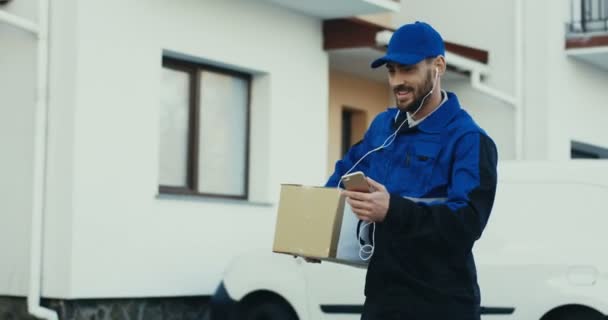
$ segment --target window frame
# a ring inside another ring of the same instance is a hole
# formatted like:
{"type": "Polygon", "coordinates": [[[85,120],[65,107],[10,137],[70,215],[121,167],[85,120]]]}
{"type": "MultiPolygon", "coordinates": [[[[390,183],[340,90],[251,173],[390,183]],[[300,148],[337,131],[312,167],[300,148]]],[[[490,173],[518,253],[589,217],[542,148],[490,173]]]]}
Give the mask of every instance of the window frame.
{"type": "Polygon", "coordinates": [[[188,149],[187,156],[187,175],[186,186],[180,187],[163,185],[158,182],[158,193],[163,194],[192,195],[197,196],[243,200],[247,200],[249,196],[250,153],[251,101],[252,79],[252,75],[212,65],[184,60],[166,56],[162,57],[162,68],[185,72],[190,76],[189,83],[188,141],[187,145],[188,149]],[[244,193],[241,195],[201,192],[197,191],[199,186],[199,181],[198,177],[199,171],[199,161],[200,141],[199,137],[200,127],[199,119],[200,115],[200,110],[205,107],[200,105],[201,87],[201,83],[200,79],[202,71],[208,71],[239,78],[247,82],[246,113],[245,129],[244,172],[244,193]]]}

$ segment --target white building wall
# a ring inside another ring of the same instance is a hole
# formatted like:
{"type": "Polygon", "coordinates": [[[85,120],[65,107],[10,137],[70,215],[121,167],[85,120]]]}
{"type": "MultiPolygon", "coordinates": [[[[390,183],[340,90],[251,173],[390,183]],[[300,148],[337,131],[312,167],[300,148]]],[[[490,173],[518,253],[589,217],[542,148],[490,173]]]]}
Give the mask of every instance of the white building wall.
{"type": "MultiPolygon", "coordinates": [[[[442,36],[444,40],[489,51],[489,61],[490,75],[483,80],[484,84],[510,95],[514,95],[514,30],[513,26],[514,14],[514,6],[512,1],[495,1],[473,0],[456,1],[434,0],[402,0],[402,9],[393,20],[397,26],[416,21],[425,21],[432,25],[442,36]]],[[[514,111],[510,105],[494,98],[481,93],[471,87],[468,79],[457,80],[453,78],[442,83],[444,89],[455,92],[459,97],[461,103],[483,128],[490,134],[497,144],[500,159],[514,159],[515,155],[514,111]]]]}
{"type": "MultiPolygon", "coordinates": [[[[0,182],[0,254],[3,258],[0,264],[0,294],[24,296],[28,291],[31,219],[33,198],[33,170],[34,117],[36,98],[36,81],[38,67],[36,58],[38,42],[36,35],[0,23],[0,42],[2,46],[2,54],[0,58],[0,86],[2,90],[0,96],[0,138],[2,149],[0,176],[4,177],[0,182]]],[[[46,295],[52,297],[63,297],[69,291],[71,230],[72,129],[75,67],[77,58],[75,48],[76,0],[53,1],[50,7],[49,66],[50,73],[48,137],[47,165],[43,245],[44,254],[42,288],[46,295]]],[[[13,1],[2,9],[36,23],[39,15],[37,1],[13,1]]]]}
{"type": "Polygon", "coordinates": [[[551,92],[561,92],[560,96],[549,95],[548,106],[561,104],[560,121],[552,121],[551,135],[558,134],[566,128],[564,140],[552,146],[552,153],[557,157],[570,156],[570,141],[573,140],[608,148],[608,127],[605,122],[608,117],[606,85],[608,85],[608,71],[600,69],[592,65],[572,59],[566,59],[563,63],[564,69],[559,77],[550,82],[551,92]],[[567,81],[571,79],[576,81],[567,81]]]}
{"type": "Polygon", "coordinates": [[[463,108],[474,117],[475,121],[492,137],[497,146],[500,160],[506,160],[515,158],[515,148],[514,139],[515,125],[514,110],[512,106],[495,98],[480,92],[471,88],[470,78],[462,76],[463,80],[458,77],[452,77],[446,81],[442,81],[442,88],[449,91],[455,92],[463,108]]]}
{"type": "Polygon", "coordinates": [[[489,66],[492,74],[486,80],[487,84],[502,91],[510,93],[514,91],[513,77],[514,73],[514,30],[513,26],[514,16],[514,6],[513,1],[503,0],[495,1],[473,0],[450,1],[440,0],[401,0],[402,8],[393,20],[398,25],[419,21],[424,21],[432,25],[442,36],[444,40],[489,51],[489,66]]]}
{"type": "MultiPolygon", "coordinates": [[[[31,220],[33,148],[34,109],[36,45],[35,37],[29,33],[0,22],[0,175],[0,235],[0,295],[19,295],[27,292],[27,281],[29,261],[29,244],[31,220]]],[[[9,5],[0,7],[0,9],[29,20],[36,20],[36,5],[30,1],[14,1],[9,5]]]]}
{"type": "Polygon", "coordinates": [[[545,0],[544,10],[535,11],[537,16],[543,14],[548,17],[546,26],[547,32],[546,43],[548,55],[540,61],[546,61],[547,67],[546,85],[547,89],[547,106],[550,117],[548,128],[549,144],[549,159],[562,159],[570,157],[570,141],[574,140],[608,148],[608,128],[605,121],[608,117],[608,108],[606,108],[606,86],[608,82],[608,71],[567,56],[565,50],[565,23],[570,19],[570,1],[559,1],[559,5],[545,0]]]}
{"type": "Polygon", "coordinates": [[[261,1],[133,1],[113,0],[101,2],[79,2],[77,85],[74,137],[72,272],[70,297],[113,297],[211,294],[227,264],[236,254],[255,249],[271,251],[275,216],[275,206],[280,182],[319,184],[324,183],[327,147],[328,59],[322,48],[321,21],[293,13],[261,1]],[[251,202],[231,201],[175,196],[158,196],[158,115],[162,50],[177,52],[254,74],[253,90],[251,150],[251,202]]]}
{"type": "MultiPolygon", "coordinates": [[[[81,2],[53,1],[51,25],[51,48],[47,191],[45,218],[43,296],[69,298],[185,295],[210,294],[229,260],[241,252],[256,249],[270,251],[279,183],[321,184],[325,180],[327,129],[327,57],[322,48],[321,22],[259,1],[234,0],[140,1],[81,2]],[[179,53],[253,74],[250,202],[157,195],[159,88],[162,50],[179,53]]],[[[566,56],[564,49],[564,25],[569,15],[568,1],[550,2],[546,0],[525,2],[525,159],[568,159],[570,139],[608,147],[604,88],[608,73],[566,56]]],[[[32,180],[33,117],[35,90],[35,41],[32,35],[1,24],[0,89],[0,143],[2,153],[0,191],[0,294],[23,295],[27,293],[27,280],[32,180]]],[[[404,7],[397,24],[423,19],[436,26],[446,40],[489,50],[491,74],[486,83],[504,92],[513,93],[513,7],[510,1],[492,2],[470,0],[462,2],[402,0],[404,7]]],[[[456,92],[464,105],[497,142],[503,160],[514,156],[513,113],[509,106],[468,88],[468,80],[451,79],[443,87],[456,92]]],[[[12,1],[7,10],[33,20],[37,17],[34,1],[12,1]]]]}
{"type": "MultiPolygon", "coordinates": [[[[570,140],[576,140],[608,148],[608,127],[603,124],[608,112],[603,106],[605,99],[604,87],[608,79],[608,72],[566,56],[565,49],[565,25],[570,16],[570,0],[553,1],[544,0],[540,1],[523,1],[524,40],[523,110],[524,114],[523,131],[523,160],[562,160],[570,158],[570,140]]],[[[454,1],[431,0],[427,1],[402,0],[403,8],[394,21],[399,25],[417,20],[427,21],[437,28],[446,40],[483,49],[489,51],[489,64],[491,75],[483,81],[490,86],[508,94],[514,94],[514,56],[514,19],[515,7],[513,1],[490,1],[476,0],[454,1]]],[[[501,160],[514,158],[515,114],[509,105],[480,94],[470,87],[465,80],[450,80],[443,83],[446,89],[455,91],[461,98],[463,104],[497,142],[501,160]]]]}
{"type": "MultiPolygon", "coordinates": [[[[550,122],[552,109],[548,107],[547,102],[548,88],[546,84],[551,68],[545,60],[551,53],[546,41],[548,26],[547,20],[551,19],[549,14],[543,12],[548,4],[541,1],[523,1],[523,27],[525,36],[523,42],[524,58],[523,67],[524,73],[523,106],[524,118],[523,122],[524,146],[523,154],[525,159],[534,160],[546,160],[549,156],[550,142],[557,137],[549,137],[549,131],[548,127],[550,122]]],[[[562,54],[563,50],[557,49],[557,53],[562,54]]],[[[561,40],[563,45],[563,37],[561,40]]]]}
{"type": "Polygon", "coordinates": [[[608,130],[603,121],[608,115],[608,110],[603,106],[606,99],[605,87],[608,80],[608,72],[567,56],[565,48],[565,38],[566,24],[570,18],[570,1],[565,0],[555,1],[542,0],[544,1],[524,1],[524,28],[525,32],[524,47],[524,109],[525,159],[560,160],[570,159],[570,141],[575,140],[608,148],[608,130]]]}
{"type": "Polygon", "coordinates": [[[79,27],[78,23],[77,8],[79,0],[51,1],[50,12],[49,61],[49,97],[48,114],[46,194],[44,208],[42,291],[46,297],[63,298],[69,297],[71,275],[73,230],[74,158],[74,129],[76,86],[76,72],[79,59],[77,45],[76,31],[79,27]]]}

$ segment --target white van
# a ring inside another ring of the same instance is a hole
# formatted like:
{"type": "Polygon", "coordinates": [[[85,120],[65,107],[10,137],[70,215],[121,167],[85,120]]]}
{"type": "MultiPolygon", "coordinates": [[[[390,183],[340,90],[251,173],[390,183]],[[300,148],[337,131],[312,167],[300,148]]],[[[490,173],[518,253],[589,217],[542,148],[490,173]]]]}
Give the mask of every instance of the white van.
{"type": "MultiPolygon", "coordinates": [[[[608,212],[608,161],[581,161],[562,163],[501,163],[499,169],[499,183],[495,205],[490,220],[481,239],[476,243],[475,254],[482,297],[482,319],[600,320],[608,318],[608,212]]],[[[211,319],[284,320],[359,319],[362,310],[365,270],[333,263],[311,264],[300,259],[268,252],[240,257],[232,263],[211,302],[211,319]]]]}

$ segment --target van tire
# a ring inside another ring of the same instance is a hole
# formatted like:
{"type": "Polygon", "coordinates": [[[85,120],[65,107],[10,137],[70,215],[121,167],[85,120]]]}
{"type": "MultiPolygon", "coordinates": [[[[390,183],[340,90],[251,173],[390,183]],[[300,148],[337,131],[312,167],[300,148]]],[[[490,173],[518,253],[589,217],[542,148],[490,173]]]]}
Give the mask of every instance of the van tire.
{"type": "Polygon", "coordinates": [[[298,320],[297,317],[289,306],[282,303],[272,302],[261,302],[263,303],[249,305],[244,311],[242,319],[247,320],[298,320]]]}
{"type": "Polygon", "coordinates": [[[604,315],[592,309],[585,309],[581,308],[581,309],[568,310],[557,314],[554,314],[548,317],[543,317],[542,320],[602,320],[606,319],[604,315]]]}

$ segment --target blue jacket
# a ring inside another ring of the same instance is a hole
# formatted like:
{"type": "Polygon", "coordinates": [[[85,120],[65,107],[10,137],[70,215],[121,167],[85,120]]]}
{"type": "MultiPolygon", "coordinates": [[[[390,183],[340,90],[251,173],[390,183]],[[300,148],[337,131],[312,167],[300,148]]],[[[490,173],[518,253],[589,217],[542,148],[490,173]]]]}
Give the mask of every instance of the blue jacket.
{"type": "MultiPolygon", "coordinates": [[[[370,154],[351,171],[360,171],[385,186],[391,195],[388,212],[384,221],[375,225],[375,251],[368,267],[365,290],[368,301],[380,301],[392,315],[397,307],[406,316],[422,319],[448,318],[453,319],[479,319],[480,296],[472,250],[474,242],[479,239],[488,220],[494,199],[497,179],[497,151],[493,141],[460,106],[457,96],[448,92],[448,101],[413,129],[404,124],[391,146],[370,154]]],[[[400,122],[396,123],[397,109],[391,107],[374,119],[363,140],[352,147],[341,161],[337,161],[334,172],[326,186],[337,186],[341,177],[367,152],[381,145],[396,129],[400,122]]]]}

